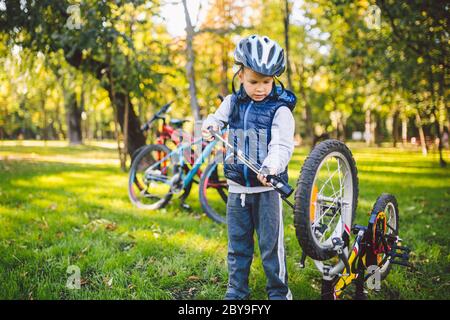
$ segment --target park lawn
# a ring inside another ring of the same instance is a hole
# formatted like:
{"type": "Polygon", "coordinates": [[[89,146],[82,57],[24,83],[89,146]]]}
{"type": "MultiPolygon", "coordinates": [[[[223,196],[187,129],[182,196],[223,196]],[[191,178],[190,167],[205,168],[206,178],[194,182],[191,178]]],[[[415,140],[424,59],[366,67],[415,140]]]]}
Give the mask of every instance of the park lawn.
{"type": "MultiPolygon", "coordinates": [[[[167,208],[152,212],[138,210],[130,204],[127,194],[127,174],[118,169],[117,152],[112,148],[99,145],[68,147],[63,143],[34,143],[18,146],[12,142],[0,144],[0,298],[7,299],[223,299],[227,281],[226,258],[226,226],[216,224],[201,213],[196,190],[192,191],[188,202],[192,207],[192,212],[180,210],[176,198],[167,208]],[[66,284],[71,273],[67,273],[69,265],[80,269],[81,289],[68,289],[66,284]]],[[[359,183],[359,199],[356,223],[367,224],[368,214],[378,195],[384,192],[393,193],[399,201],[400,213],[400,235],[413,250],[411,259],[415,270],[394,266],[389,276],[382,284],[382,292],[370,292],[370,299],[450,299],[450,216],[450,168],[439,168],[435,153],[425,158],[418,151],[387,148],[369,148],[350,144],[358,167],[359,183]]],[[[291,210],[285,207],[285,237],[290,288],[295,299],[320,299],[320,276],[309,259],[306,269],[299,269],[297,264],[301,256],[301,249],[296,239],[291,210]]],[[[258,250],[250,272],[251,299],[266,299],[265,278],[258,250]]],[[[301,148],[296,150],[290,165],[290,183],[294,186],[307,151],[301,148]]]]}

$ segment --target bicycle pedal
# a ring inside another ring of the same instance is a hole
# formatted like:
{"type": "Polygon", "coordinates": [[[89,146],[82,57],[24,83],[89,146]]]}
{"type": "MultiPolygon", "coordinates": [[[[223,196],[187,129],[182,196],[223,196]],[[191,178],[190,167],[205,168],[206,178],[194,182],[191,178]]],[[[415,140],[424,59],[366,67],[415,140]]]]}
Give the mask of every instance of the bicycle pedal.
{"type": "Polygon", "coordinates": [[[410,253],[411,251],[411,249],[405,246],[399,246],[396,245],[392,246],[393,251],[394,250],[398,250],[403,251],[406,253],[410,253]]]}
{"type": "Polygon", "coordinates": [[[409,263],[404,261],[392,260],[390,262],[391,264],[395,264],[411,268],[414,267],[409,263]]]}
{"type": "Polygon", "coordinates": [[[403,260],[409,260],[409,256],[410,257],[408,253],[401,253],[391,252],[389,253],[388,254],[388,255],[394,258],[399,258],[403,260]]]}

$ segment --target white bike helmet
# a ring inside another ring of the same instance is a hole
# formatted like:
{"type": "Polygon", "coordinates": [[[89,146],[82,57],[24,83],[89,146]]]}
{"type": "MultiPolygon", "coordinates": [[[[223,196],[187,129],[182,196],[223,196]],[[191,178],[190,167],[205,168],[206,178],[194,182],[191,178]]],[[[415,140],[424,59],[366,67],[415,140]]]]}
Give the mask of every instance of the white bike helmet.
{"type": "Polygon", "coordinates": [[[235,63],[246,66],[256,72],[269,76],[279,76],[285,71],[285,65],[284,50],[280,47],[278,43],[265,36],[252,35],[239,41],[234,53],[235,63]]]}

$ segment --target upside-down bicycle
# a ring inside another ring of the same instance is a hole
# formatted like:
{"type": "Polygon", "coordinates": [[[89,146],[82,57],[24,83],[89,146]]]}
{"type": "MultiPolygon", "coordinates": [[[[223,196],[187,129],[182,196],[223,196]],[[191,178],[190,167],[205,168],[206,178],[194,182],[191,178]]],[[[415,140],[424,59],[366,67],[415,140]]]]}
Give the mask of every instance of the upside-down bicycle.
{"type": "MultiPolygon", "coordinates": [[[[278,191],[283,199],[294,211],[294,223],[298,241],[303,250],[300,266],[304,268],[307,255],[312,258],[316,267],[323,274],[321,293],[322,299],[337,299],[354,280],[356,286],[355,299],[366,299],[364,284],[369,281],[385,280],[393,264],[408,266],[410,248],[401,245],[399,234],[399,211],[396,197],[390,194],[381,194],[373,206],[367,226],[353,225],[358,201],[358,181],[356,164],[351,152],[345,144],[337,140],[330,139],[322,142],[315,147],[304,162],[297,184],[294,205],[287,200],[294,190],[285,182],[273,176],[267,176],[274,189],[278,191]],[[352,231],[357,236],[350,248],[351,235],[352,231]]],[[[252,170],[261,174],[261,169],[254,165],[253,161],[237,150],[237,157],[252,170]]],[[[215,136],[231,148],[229,144],[215,132],[211,131],[215,136]]],[[[374,289],[379,288],[375,282],[374,289]]]]}
{"type": "MultiPolygon", "coordinates": [[[[340,297],[344,289],[354,281],[356,285],[355,299],[366,299],[364,285],[368,280],[373,288],[374,282],[384,280],[394,264],[409,266],[408,262],[410,249],[402,245],[399,236],[399,211],[396,197],[390,194],[384,194],[380,195],[373,206],[367,226],[353,224],[355,217],[358,198],[358,182],[356,165],[351,152],[344,143],[336,140],[326,140],[317,145],[309,155],[303,164],[295,195],[294,218],[297,239],[303,250],[303,254],[300,265],[304,267],[307,255],[313,259],[315,265],[323,275],[322,284],[322,299],[336,299],[340,297]],[[356,238],[350,247],[352,231],[356,238]]],[[[380,289],[375,283],[374,289],[380,289]]]]}

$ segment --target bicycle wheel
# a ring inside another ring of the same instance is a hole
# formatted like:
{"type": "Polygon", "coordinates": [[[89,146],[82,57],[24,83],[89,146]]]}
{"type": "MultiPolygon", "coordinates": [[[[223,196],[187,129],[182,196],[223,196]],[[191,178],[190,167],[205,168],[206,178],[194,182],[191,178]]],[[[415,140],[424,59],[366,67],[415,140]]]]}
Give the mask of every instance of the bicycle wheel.
{"type": "Polygon", "coordinates": [[[205,169],[201,177],[199,187],[199,197],[203,211],[214,221],[218,223],[226,223],[226,205],[228,197],[228,187],[226,179],[224,175],[223,162],[220,154],[218,154],[213,162],[210,163],[205,169]]]}
{"type": "Polygon", "coordinates": [[[153,210],[164,207],[170,200],[172,196],[171,185],[175,175],[174,168],[174,157],[169,157],[170,149],[164,145],[147,145],[136,156],[132,163],[130,170],[128,188],[129,197],[132,203],[139,208],[153,210]]]}
{"type": "Polygon", "coordinates": [[[136,157],[146,146],[147,145],[144,145],[140,147],[133,152],[131,156],[131,163],[133,162],[136,157]]]}
{"type": "Polygon", "coordinates": [[[294,221],[296,235],[300,245],[307,255],[316,260],[323,261],[333,257],[337,254],[333,248],[332,238],[341,238],[347,248],[349,244],[350,229],[356,212],[358,193],[357,169],[352,154],[345,144],[336,140],[326,140],[317,145],[311,152],[303,164],[300,177],[297,183],[297,188],[295,196],[294,221]]]}
{"type": "Polygon", "coordinates": [[[371,251],[366,252],[366,266],[375,265],[379,267],[380,276],[382,280],[386,278],[392,266],[388,258],[387,254],[390,249],[395,243],[396,236],[398,236],[399,224],[399,212],[396,198],[390,194],[382,194],[376,201],[373,207],[368,227],[368,237],[367,241],[369,245],[367,249],[371,251]]]}

